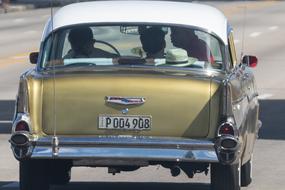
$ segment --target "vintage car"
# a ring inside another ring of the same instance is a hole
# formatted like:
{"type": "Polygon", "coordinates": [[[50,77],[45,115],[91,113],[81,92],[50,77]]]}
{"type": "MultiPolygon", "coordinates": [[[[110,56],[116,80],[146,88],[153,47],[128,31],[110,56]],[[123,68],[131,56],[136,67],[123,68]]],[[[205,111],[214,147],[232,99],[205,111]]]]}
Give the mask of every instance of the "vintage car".
{"type": "Polygon", "coordinates": [[[248,186],[253,178],[251,173],[253,149],[261,123],[258,119],[259,107],[255,82],[251,69],[257,65],[257,58],[253,56],[243,56],[240,62],[237,58],[234,44],[233,31],[224,15],[216,9],[210,6],[192,3],[161,1],[97,1],[72,4],[58,10],[47,23],[42,36],[40,51],[31,53],[30,60],[36,67],[24,73],[20,78],[15,115],[10,141],[12,150],[20,165],[20,190],[47,190],[52,184],[65,184],[69,182],[72,167],[86,166],[95,167],[107,167],[109,173],[116,174],[122,171],[133,171],[145,166],[160,165],[169,169],[172,176],[178,176],[182,170],[191,178],[197,173],[205,172],[206,176],[210,170],[212,190],[239,190],[241,186],[248,186]]]}

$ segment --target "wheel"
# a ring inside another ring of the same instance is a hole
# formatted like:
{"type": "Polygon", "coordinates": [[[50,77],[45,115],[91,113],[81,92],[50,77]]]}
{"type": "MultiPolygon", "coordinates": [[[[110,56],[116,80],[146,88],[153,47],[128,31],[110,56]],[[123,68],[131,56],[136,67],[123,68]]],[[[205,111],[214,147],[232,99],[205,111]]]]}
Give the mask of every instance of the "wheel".
{"type": "Polygon", "coordinates": [[[25,161],[20,161],[19,166],[20,171],[19,172],[20,190],[48,190],[49,188],[49,179],[48,172],[46,172],[48,168],[46,167],[47,165],[45,161],[46,160],[23,160],[25,161]]]}
{"type": "Polygon", "coordinates": [[[211,165],[211,186],[212,190],[240,190],[240,165],[238,164],[232,165],[212,164],[211,165]]]}
{"type": "Polygon", "coordinates": [[[50,163],[49,171],[50,175],[50,184],[57,185],[65,185],[69,183],[71,178],[71,162],[70,162],[63,160],[52,160],[50,163]]]}
{"type": "Polygon", "coordinates": [[[114,51],[117,55],[119,58],[121,56],[120,53],[116,47],[115,47],[111,44],[107,42],[101,40],[97,40],[94,42],[99,43],[100,43],[110,47],[110,48],[114,50],[114,51]]]}
{"type": "Polygon", "coordinates": [[[251,159],[244,164],[241,168],[241,186],[244,187],[248,186],[252,181],[252,156],[251,159]]]}

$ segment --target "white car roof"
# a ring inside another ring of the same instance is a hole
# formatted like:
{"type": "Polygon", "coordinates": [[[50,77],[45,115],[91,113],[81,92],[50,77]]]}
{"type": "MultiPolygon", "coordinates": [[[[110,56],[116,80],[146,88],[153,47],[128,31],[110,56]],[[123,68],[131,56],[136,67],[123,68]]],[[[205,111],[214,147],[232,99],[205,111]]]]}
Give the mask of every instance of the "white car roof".
{"type": "Polygon", "coordinates": [[[43,41],[51,31],[62,27],[80,24],[97,23],[152,23],[187,25],[204,29],[215,34],[227,45],[227,20],[221,12],[215,8],[205,5],[186,2],[153,1],[96,1],[94,2],[87,2],[71,4],[60,9],[56,13],[53,17],[53,27],[51,27],[51,18],[46,25],[42,39],[43,41]]]}

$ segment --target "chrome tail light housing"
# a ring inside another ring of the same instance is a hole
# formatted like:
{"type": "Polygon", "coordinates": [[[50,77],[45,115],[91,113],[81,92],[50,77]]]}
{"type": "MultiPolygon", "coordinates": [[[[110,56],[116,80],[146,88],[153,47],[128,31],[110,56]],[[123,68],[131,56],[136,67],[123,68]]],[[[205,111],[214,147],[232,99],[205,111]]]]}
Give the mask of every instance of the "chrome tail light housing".
{"type": "Polygon", "coordinates": [[[239,149],[240,151],[239,133],[233,122],[229,121],[226,121],[221,124],[218,129],[217,134],[217,138],[215,144],[216,153],[217,153],[219,160],[222,164],[232,164],[236,162],[240,152],[239,149]]]}
{"type": "Polygon", "coordinates": [[[13,122],[12,129],[12,135],[9,141],[11,144],[11,148],[15,157],[19,160],[24,159],[30,156],[33,148],[32,144],[31,125],[30,118],[28,113],[16,113],[16,116],[13,122]]]}

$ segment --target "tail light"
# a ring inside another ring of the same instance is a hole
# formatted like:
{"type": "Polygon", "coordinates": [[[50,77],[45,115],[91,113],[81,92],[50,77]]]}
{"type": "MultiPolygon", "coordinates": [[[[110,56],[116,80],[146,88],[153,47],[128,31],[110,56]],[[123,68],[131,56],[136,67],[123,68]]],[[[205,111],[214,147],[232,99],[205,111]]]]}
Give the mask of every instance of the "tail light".
{"type": "Polygon", "coordinates": [[[218,134],[219,136],[224,135],[230,135],[234,136],[235,134],[234,128],[232,123],[228,122],[224,122],[226,123],[222,123],[219,128],[218,134]]]}
{"type": "Polygon", "coordinates": [[[245,55],[242,60],[243,64],[247,64],[246,65],[253,68],[257,66],[258,62],[258,60],[256,56],[245,55]]]}
{"type": "Polygon", "coordinates": [[[25,131],[29,132],[30,131],[29,128],[28,124],[24,121],[21,121],[17,123],[15,127],[15,131],[25,131]]]}

